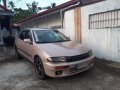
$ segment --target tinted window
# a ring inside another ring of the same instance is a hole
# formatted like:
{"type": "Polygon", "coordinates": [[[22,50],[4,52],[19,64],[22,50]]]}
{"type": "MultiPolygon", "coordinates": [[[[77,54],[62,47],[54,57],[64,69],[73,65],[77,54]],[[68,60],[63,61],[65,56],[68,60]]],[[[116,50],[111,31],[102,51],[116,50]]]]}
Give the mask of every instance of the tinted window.
{"type": "Polygon", "coordinates": [[[21,40],[24,40],[26,32],[27,31],[22,31],[19,37],[21,40]]]}
{"type": "Polygon", "coordinates": [[[27,31],[24,39],[31,39],[32,42],[32,35],[30,30],[28,31],[27,31]]]}
{"type": "Polygon", "coordinates": [[[22,31],[19,37],[19,38],[23,40],[26,39],[31,39],[32,41],[32,37],[31,32],[30,30],[25,30],[23,31],[22,31]]]}

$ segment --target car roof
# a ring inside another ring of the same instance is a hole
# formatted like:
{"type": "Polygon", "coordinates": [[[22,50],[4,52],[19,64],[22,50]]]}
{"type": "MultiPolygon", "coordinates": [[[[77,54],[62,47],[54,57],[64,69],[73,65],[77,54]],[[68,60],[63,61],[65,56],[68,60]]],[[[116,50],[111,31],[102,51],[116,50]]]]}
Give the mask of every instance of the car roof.
{"type": "Polygon", "coordinates": [[[53,30],[55,29],[47,28],[27,28],[30,30],[53,30]]]}

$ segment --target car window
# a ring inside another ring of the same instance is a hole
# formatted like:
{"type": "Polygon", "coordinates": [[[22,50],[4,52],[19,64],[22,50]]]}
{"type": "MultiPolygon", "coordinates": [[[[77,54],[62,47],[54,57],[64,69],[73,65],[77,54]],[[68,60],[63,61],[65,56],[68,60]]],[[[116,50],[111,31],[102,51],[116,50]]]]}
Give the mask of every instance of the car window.
{"type": "Polygon", "coordinates": [[[25,39],[30,39],[32,42],[32,35],[30,30],[26,32],[24,40],[25,39]]]}
{"type": "Polygon", "coordinates": [[[24,40],[24,39],[26,32],[27,31],[22,31],[20,35],[19,36],[20,39],[23,40],[24,40]]]}
{"type": "Polygon", "coordinates": [[[21,40],[27,39],[31,39],[32,41],[32,36],[30,30],[25,30],[23,31],[22,31],[19,37],[21,40]]]}

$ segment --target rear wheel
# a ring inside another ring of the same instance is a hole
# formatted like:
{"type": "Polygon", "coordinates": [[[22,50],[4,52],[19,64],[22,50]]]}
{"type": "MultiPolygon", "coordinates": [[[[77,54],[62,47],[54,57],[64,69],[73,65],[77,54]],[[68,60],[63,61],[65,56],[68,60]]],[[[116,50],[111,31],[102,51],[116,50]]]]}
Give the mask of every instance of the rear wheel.
{"type": "Polygon", "coordinates": [[[36,57],[34,61],[35,72],[38,78],[38,79],[43,80],[47,79],[46,78],[46,77],[43,64],[40,58],[38,57],[36,57]]]}
{"type": "Polygon", "coordinates": [[[17,58],[17,59],[21,59],[22,58],[19,53],[17,47],[15,45],[15,54],[17,58]]]}

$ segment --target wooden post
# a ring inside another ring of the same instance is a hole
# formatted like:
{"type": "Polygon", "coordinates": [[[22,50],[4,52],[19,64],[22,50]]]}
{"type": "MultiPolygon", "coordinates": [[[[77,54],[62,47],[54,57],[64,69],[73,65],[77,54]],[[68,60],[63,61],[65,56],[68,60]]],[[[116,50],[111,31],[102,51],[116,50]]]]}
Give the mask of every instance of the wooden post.
{"type": "Polygon", "coordinates": [[[82,43],[82,39],[81,30],[81,9],[82,8],[78,7],[76,9],[75,7],[74,13],[75,11],[74,15],[75,13],[74,17],[75,15],[75,37],[77,42],[82,43]]]}

